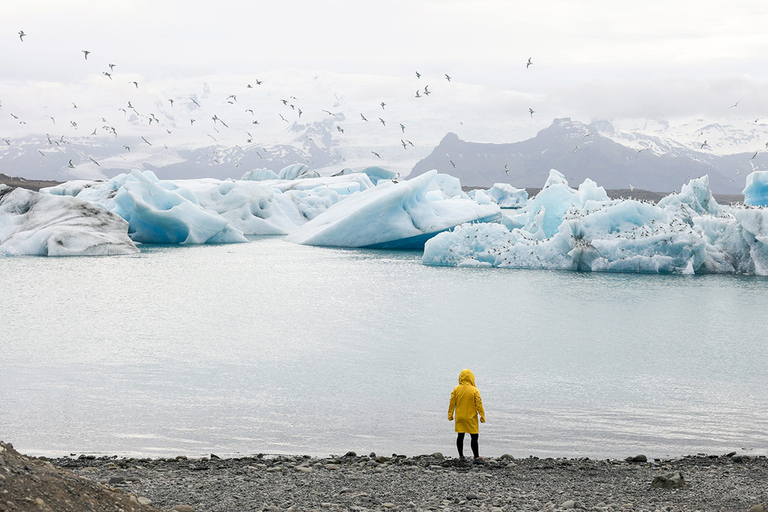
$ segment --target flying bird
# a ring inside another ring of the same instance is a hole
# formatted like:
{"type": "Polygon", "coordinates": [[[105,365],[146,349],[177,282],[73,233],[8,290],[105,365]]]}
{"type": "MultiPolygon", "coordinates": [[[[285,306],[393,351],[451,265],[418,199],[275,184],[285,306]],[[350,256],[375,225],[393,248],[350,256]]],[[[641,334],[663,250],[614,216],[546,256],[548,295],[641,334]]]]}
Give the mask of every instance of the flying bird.
{"type": "Polygon", "coordinates": [[[526,69],[528,69],[530,65],[534,64],[532,62],[532,57],[529,57],[529,58],[526,65],[526,69]]]}
{"type": "Polygon", "coordinates": [[[382,101],[380,104],[380,105],[383,111],[384,109],[386,104],[382,101]]]}
{"type": "Polygon", "coordinates": [[[103,75],[107,76],[111,81],[112,79],[111,73],[107,72],[103,72],[103,75]]]}
{"type": "Polygon", "coordinates": [[[428,95],[432,93],[428,90],[428,85],[426,85],[424,89],[424,95],[428,95]]]}
{"type": "Polygon", "coordinates": [[[116,65],[112,63],[108,64],[108,65],[110,69],[110,71],[114,71],[113,70],[116,65]]]}
{"type": "Polygon", "coordinates": [[[130,146],[126,145],[124,145],[124,147],[129,153],[131,150],[130,146]]]}
{"type": "Polygon", "coordinates": [[[250,112],[252,116],[253,114],[254,116],[254,111],[251,109],[246,109],[245,112],[250,112]]]}
{"type": "Polygon", "coordinates": [[[91,157],[89,157],[90,160],[98,166],[100,167],[100,165],[96,160],[91,157]]]}
{"type": "Polygon", "coordinates": [[[81,50],[84,55],[85,60],[87,60],[88,56],[91,52],[87,50],[81,50]]]}
{"type": "Polygon", "coordinates": [[[69,168],[73,168],[74,169],[75,167],[73,163],[73,161],[74,160],[70,159],[68,165],[69,168]]]}
{"type": "Polygon", "coordinates": [[[344,130],[339,126],[336,127],[339,132],[343,134],[344,132],[344,130]]]}
{"type": "Polygon", "coordinates": [[[401,123],[400,122],[400,126],[403,133],[404,133],[405,129],[405,126],[401,123]]]}
{"type": "Polygon", "coordinates": [[[529,108],[529,113],[532,119],[532,117],[535,111],[531,108],[529,108]]]}
{"type": "Polygon", "coordinates": [[[174,101],[173,99],[169,98],[168,100],[171,106],[172,107],[173,107],[174,101]]]}
{"type": "Polygon", "coordinates": [[[134,84],[137,89],[139,88],[138,82],[136,81],[130,81],[127,83],[134,84]]]}
{"type": "Polygon", "coordinates": [[[368,120],[361,112],[360,116],[361,115],[362,120],[367,122],[368,120]]]}
{"type": "Polygon", "coordinates": [[[383,124],[382,125],[386,126],[386,123],[384,119],[383,121],[383,119],[379,117],[379,119],[378,117],[379,121],[383,124]]]}
{"type": "Polygon", "coordinates": [[[418,89],[415,94],[416,99],[417,98],[421,98],[422,96],[421,97],[420,92],[418,89]]]}
{"type": "Polygon", "coordinates": [[[758,151],[756,151],[751,158],[752,159],[756,158],[757,154],[758,156],[758,151]]]}
{"type": "Polygon", "coordinates": [[[451,80],[451,77],[447,74],[445,74],[445,77],[448,82],[452,81],[451,80]]]}
{"type": "Polygon", "coordinates": [[[405,151],[406,149],[407,151],[407,143],[403,140],[401,138],[401,143],[403,146],[405,151]]]}
{"type": "Polygon", "coordinates": [[[709,147],[707,143],[707,140],[706,140],[700,145],[700,149],[702,149],[706,146],[707,147],[709,147]]]}
{"type": "Polygon", "coordinates": [[[379,154],[380,153],[378,153],[374,151],[372,151],[373,154],[379,158],[381,158],[379,154]]]}
{"type": "Polygon", "coordinates": [[[200,107],[200,105],[194,98],[190,97],[190,99],[193,103],[199,107],[200,107]]]}
{"type": "Polygon", "coordinates": [[[23,36],[24,38],[27,34],[22,30],[18,32],[19,37],[22,42],[23,42],[23,36]]]}
{"type": "Polygon", "coordinates": [[[449,161],[454,169],[455,167],[456,169],[456,165],[453,160],[449,160],[449,161]]]}
{"type": "Polygon", "coordinates": [[[420,79],[421,78],[421,74],[417,71],[415,73],[417,77],[417,79],[420,79]]]}
{"type": "Polygon", "coordinates": [[[740,101],[740,100],[738,101],[734,104],[729,107],[729,108],[733,108],[737,107],[740,101]]]}
{"type": "Polygon", "coordinates": [[[141,137],[144,142],[151,146],[153,145],[143,136],[141,137]]]}
{"type": "Polygon", "coordinates": [[[505,174],[508,176],[510,172],[508,165],[509,164],[505,164],[505,174]]]}

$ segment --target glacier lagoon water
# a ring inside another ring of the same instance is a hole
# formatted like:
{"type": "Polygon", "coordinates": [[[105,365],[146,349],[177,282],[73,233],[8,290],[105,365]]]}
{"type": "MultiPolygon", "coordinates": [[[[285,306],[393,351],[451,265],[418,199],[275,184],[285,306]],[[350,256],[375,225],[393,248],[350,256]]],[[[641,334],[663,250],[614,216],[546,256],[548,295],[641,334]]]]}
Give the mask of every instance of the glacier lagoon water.
{"type": "Polygon", "coordinates": [[[353,451],[416,455],[437,451],[454,455],[454,427],[446,419],[448,398],[462,368],[473,369],[487,409],[487,423],[481,426],[481,450],[485,455],[623,457],[640,453],[658,457],[698,453],[764,453],[768,444],[765,317],[768,306],[768,281],[764,278],[728,276],[671,276],[430,267],[420,264],[421,253],[331,249],[290,244],[277,236],[236,245],[144,248],[141,255],[104,258],[5,258],[0,261],[2,376],[0,380],[0,437],[30,455],[82,453],[150,456],[276,453],[324,455],[353,451]]]}

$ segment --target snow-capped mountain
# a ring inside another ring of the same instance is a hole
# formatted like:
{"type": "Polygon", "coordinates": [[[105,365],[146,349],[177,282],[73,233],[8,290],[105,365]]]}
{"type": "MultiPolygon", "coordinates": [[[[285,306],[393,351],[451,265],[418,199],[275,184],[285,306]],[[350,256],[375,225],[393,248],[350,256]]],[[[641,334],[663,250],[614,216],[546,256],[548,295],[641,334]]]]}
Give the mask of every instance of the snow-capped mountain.
{"type": "Polygon", "coordinates": [[[540,187],[545,181],[551,168],[561,172],[575,185],[588,177],[607,189],[639,188],[656,191],[673,191],[693,177],[709,175],[711,189],[719,193],[738,194],[744,188],[746,175],[753,171],[768,169],[768,151],[762,152],[768,139],[768,126],[755,124],[747,129],[715,124],[704,125],[693,130],[673,128],[662,122],[656,122],[642,130],[621,130],[605,120],[586,124],[563,117],[529,140],[504,144],[465,142],[452,132],[446,135],[431,155],[414,165],[412,176],[434,169],[458,177],[465,186],[489,187],[496,183],[509,183],[517,187],[540,187]]]}

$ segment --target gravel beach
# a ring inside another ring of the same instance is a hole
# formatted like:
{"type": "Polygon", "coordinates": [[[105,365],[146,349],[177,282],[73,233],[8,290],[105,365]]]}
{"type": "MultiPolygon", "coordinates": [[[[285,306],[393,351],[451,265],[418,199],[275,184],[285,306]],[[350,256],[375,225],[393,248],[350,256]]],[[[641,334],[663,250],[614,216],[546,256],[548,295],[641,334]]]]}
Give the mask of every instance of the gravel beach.
{"type": "MultiPolygon", "coordinates": [[[[509,455],[486,460],[484,465],[460,463],[457,459],[436,454],[408,457],[400,455],[350,454],[322,459],[305,456],[259,456],[225,459],[214,456],[201,458],[147,459],[83,456],[75,458],[39,459],[20,457],[27,469],[17,470],[22,473],[46,466],[67,474],[79,475],[86,484],[97,485],[112,495],[123,495],[137,505],[181,512],[315,510],[390,511],[407,510],[458,511],[546,511],[569,510],[612,511],[740,511],[760,512],[768,500],[768,459],[727,454],[720,456],[698,455],[669,460],[645,460],[644,455],[624,460],[514,458],[509,455]]],[[[25,508],[24,504],[33,504],[41,494],[32,487],[23,492],[28,501],[12,502],[8,497],[14,486],[9,456],[0,467],[0,510],[50,510],[45,508],[25,508]]],[[[81,510],[131,510],[122,506],[107,508],[85,508],[81,510]]],[[[49,504],[51,510],[65,510],[49,504]]]]}

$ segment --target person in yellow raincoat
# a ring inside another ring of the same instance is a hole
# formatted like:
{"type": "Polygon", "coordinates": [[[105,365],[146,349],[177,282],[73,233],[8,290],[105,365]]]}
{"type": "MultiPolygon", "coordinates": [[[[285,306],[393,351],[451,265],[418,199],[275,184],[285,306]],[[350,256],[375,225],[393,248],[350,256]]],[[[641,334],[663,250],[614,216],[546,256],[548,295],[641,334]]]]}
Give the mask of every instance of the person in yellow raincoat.
{"type": "Polygon", "coordinates": [[[479,436],[478,415],[481,423],[485,423],[485,414],[479,390],[475,385],[475,377],[471,370],[463,369],[459,376],[459,385],[454,388],[451,394],[448,413],[448,420],[453,421],[455,416],[455,430],[458,434],[456,442],[460,460],[464,462],[463,449],[465,433],[469,433],[471,438],[471,448],[473,452],[475,463],[481,464],[485,461],[479,456],[478,440],[479,436]]]}

